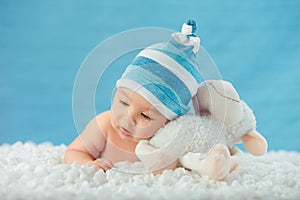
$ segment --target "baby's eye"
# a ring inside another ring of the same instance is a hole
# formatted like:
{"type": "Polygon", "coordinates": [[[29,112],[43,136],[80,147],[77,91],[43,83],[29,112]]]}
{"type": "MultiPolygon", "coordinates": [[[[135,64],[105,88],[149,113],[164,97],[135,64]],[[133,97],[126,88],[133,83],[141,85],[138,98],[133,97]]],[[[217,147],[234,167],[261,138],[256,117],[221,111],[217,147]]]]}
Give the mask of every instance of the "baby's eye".
{"type": "Polygon", "coordinates": [[[126,102],[122,100],[120,100],[120,103],[125,106],[129,106],[130,105],[126,102]]]}
{"type": "Polygon", "coordinates": [[[146,119],[147,120],[152,120],[149,116],[143,113],[141,113],[142,118],[146,119]]]}

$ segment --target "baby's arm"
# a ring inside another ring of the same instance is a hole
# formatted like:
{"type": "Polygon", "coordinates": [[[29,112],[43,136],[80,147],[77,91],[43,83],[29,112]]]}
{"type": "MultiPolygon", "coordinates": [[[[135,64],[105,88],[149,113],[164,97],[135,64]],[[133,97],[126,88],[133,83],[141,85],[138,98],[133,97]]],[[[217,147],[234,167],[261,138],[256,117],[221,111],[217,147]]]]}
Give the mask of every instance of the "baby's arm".
{"type": "Polygon", "coordinates": [[[103,150],[105,146],[106,140],[104,133],[100,127],[101,115],[100,115],[89,122],[89,123],[81,134],[81,135],[76,138],[68,147],[65,153],[65,158],[64,156],[65,163],[71,163],[75,162],[81,164],[88,164],[96,166],[97,169],[107,170],[111,168],[113,164],[109,161],[102,158],[96,159],[99,153],[103,150]]]}

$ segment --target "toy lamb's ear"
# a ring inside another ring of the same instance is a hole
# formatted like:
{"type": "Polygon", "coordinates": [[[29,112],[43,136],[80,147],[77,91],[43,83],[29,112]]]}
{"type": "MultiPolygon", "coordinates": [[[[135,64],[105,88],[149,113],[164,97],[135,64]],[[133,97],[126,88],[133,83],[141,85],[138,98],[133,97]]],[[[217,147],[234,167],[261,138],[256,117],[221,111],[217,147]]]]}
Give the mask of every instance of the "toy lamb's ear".
{"type": "Polygon", "coordinates": [[[256,156],[260,156],[265,154],[267,152],[267,148],[268,146],[267,142],[263,136],[255,130],[253,130],[249,132],[242,137],[242,140],[245,147],[248,152],[256,156]]]}
{"type": "Polygon", "coordinates": [[[237,92],[230,82],[219,80],[207,80],[200,84],[197,93],[193,98],[193,103],[194,109],[196,114],[201,114],[208,113],[217,119],[223,121],[228,125],[232,125],[238,123],[242,118],[243,113],[242,108],[240,104],[240,98],[237,92]]]}

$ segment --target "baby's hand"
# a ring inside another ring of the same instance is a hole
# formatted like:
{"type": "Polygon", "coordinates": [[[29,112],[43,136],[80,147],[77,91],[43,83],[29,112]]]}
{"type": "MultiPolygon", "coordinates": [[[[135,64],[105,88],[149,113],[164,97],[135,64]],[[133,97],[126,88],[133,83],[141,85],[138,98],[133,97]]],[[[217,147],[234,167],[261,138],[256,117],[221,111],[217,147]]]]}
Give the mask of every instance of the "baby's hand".
{"type": "Polygon", "coordinates": [[[106,171],[112,168],[113,167],[113,163],[110,161],[103,158],[99,158],[95,160],[88,163],[88,164],[93,165],[98,169],[96,170],[102,169],[102,170],[106,171]]]}

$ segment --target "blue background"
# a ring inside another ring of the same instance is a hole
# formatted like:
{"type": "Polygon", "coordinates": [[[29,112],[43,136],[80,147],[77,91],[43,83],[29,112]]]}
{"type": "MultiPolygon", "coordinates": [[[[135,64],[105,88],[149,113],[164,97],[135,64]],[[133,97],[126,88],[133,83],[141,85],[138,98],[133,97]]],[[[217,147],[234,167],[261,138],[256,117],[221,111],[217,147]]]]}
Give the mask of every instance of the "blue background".
{"type": "MultiPolygon", "coordinates": [[[[47,1],[31,0],[24,1],[8,0],[0,0],[0,143],[13,143],[17,141],[33,141],[37,143],[49,141],[55,144],[68,144],[78,135],[73,121],[72,108],[72,91],[77,71],[84,59],[94,47],[110,36],[129,29],[141,27],[161,27],[178,30],[186,19],[193,18],[198,22],[199,29],[198,33],[201,37],[201,44],[210,54],[221,72],[223,79],[232,81],[243,99],[254,109],[258,123],[258,130],[269,140],[269,149],[274,150],[282,149],[300,151],[300,91],[300,69],[299,65],[300,59],[300,1],[264,0],[258,0],[243,2],[238,0],[220,1],[207,1],[191,0],[187,2],[167,0],[163,1],[115,1],[51,0],[47,1]]],[[[112,84],[118,77],[127,63],[124,60],[123,66],[111,68],[107,73],[108,78],[104,78],[101,84],[105,86],[96,96],[96,109],[100,112],[109,108],[111,95],[112,84]]]]}

